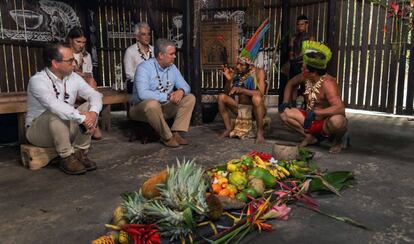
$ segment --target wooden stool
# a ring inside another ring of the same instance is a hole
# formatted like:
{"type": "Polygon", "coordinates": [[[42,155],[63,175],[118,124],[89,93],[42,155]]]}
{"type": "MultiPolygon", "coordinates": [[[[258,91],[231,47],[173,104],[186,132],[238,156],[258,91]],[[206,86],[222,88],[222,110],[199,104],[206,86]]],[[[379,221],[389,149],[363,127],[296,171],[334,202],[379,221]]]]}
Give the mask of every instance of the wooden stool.
{"type": "Polygon", "coordinates": [[[46,148],[38,147],[28,144],[21,144],[20,148],[21,156],[22,163],[24,167],[27,167],[32,170],[37,170],[45,166],[51,161],[58,156],[57,152],[56,152],[55,148],[46,148]]]}
{"type": "Polygon", "coordinates": [[[160,138],[159,134],[155,131],[149,123],[138,121],[134,121],[130,120],[129,123],[129,142],[135,141],[136,140],[140,140],[142,144],[145,144],[153,142],[157,142],[161,139],[160,138]]]}
{"type": "MultiPolygon", "coordinates": [[[[245,105],[239,104],[238,107],[238,116],[236,119],[234,118],[231,119],[231,128],[235,128],[236,120],[242,118],[246,120],[252,120],[252,119],[253,113],[253,106],[251,105],[245,105]]],[[[255,138],[256,136],[255,132],[257,131],[257,125],[256,120],[253,120],[251,125],[248,129],[248,133],[240,139],[247,138],[255,138]]],[[[263,129],[265,133],[270,133],[271,131],[271,119],[267,114],[264,118],[264,127],[263,129]]],[[[234,134],[234,129],[230,135],[234,134]]],[[[232,137],[234,136],[229,136],[232,137]]]]}

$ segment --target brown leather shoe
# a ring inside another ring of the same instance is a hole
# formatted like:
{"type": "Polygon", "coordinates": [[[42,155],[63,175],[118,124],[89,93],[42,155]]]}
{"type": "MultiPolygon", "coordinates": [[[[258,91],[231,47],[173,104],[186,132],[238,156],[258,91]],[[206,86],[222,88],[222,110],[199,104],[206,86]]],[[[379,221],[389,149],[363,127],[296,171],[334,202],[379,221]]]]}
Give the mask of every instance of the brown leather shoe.
{"type": "Polygon", "coordinates": [[[188,140],[185,139],[181,137],[179,133],[178,132],[174,132],[176,133],[173,133],[173,135],[176,141],[181,145],[187,145],[189,144],[188,140]]]}
{"type": "Polygon", "coordinates": [[[176,141],[174,136],[173,136],[168,140],[161,139],[161,141],[164,145],[169,147],[176,148],[180,146],[180,144],[176,141]]]}
{"type": "Polygon", "coordinates": [[[97,163],[91,160],[87,157],[87,153],[86,150],[82,149],[77,149],[79,150],[76,150],[75,154],[77,158],[84,166],[87,171],[97,170],[97,163]]]}
{"type": "Polygon", "coordinates": [[[59,166],[60,169],[67,174],[74,175],[84,174],[86,171],[85,167],[82,162],[78,160],[74,154],[71,155],[65,158],[61,158],[59,166]]]}

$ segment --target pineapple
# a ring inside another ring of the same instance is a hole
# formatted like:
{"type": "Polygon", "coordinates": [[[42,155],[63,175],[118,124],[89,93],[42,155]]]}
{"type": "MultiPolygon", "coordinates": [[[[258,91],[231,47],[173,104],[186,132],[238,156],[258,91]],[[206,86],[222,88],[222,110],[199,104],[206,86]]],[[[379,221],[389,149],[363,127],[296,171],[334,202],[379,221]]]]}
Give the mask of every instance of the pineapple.
{"type": "Polygon", "coordinates": [[[194,160],[188,161],[185,160],[181,163],[177,158],[177,167],[167,168],[168,173],[168,177],[165,185],[159,187],[162,199],[149,202],[145,207],[147,211],[147,215],[157,219],[157,225],[161,233],[165,236],[170,236],[172,240],[184,237],[191,234],[197,223],[201,221],[207,216],[209,212],[205,197],[206,191],[208,186],[203,176],[204,172],[201,168],[195,165],[194,160]]]}
{"type": "Polygon", "coordinates": [[[137,224],[142,222],[145,216],[144,212],[144,208],[145,204],[149,201],[142,196],[141,192],[137,193],[138,192],[134,192],[132,193],[124,194],[123,196],[123,200],[122,207],[125,212],[124,211],[124,215],[129,221],[129,223],[137,224]]]}

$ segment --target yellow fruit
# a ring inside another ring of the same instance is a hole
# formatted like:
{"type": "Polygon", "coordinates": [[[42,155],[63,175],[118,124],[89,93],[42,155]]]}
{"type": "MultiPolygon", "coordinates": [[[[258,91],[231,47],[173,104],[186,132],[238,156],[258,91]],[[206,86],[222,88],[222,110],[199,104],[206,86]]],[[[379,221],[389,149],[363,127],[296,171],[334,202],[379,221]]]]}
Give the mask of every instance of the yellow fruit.
{"type": "Polygon", "coordinates": [[[104,235],[93,241],[92,240],[92,244],[115,244],[115,241],[113,237],[111,236],[104,235]]]}
{"type": "Polygon", "coordinates": [[[228,191],[229,190],[231,194],[236,194],[237,192],[238,191],[236,186],[231,184],[227,185],[227,187],[228,191]]]}
{"type": "Polygon", "coordinates": [[[129,240],[128,239],[128,234],[124,231],[121,230],[119,234],[118,241],[121,244],[128,244],[129,240]]]}
{"type": "Polygon", "coordinates": [[[237,166],[234,164],[230,164],[232,163],[228,164],[227,165],[227,171],[229,172],[233,172],[237,171],[237,166]]]}

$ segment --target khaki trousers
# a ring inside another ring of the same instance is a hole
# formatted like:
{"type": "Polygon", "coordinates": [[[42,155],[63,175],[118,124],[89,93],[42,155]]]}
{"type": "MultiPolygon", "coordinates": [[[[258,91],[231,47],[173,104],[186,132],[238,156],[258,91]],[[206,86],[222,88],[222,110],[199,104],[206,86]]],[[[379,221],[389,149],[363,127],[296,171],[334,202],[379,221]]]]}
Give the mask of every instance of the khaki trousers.
{"type": "Polygon", "coordinates": [[[172,136],[172,131],[177,131],[186,132],[188,131],[193,109],[195,105],[195,98],[193,94],[188,94],[182,98],[179,104],[176,105],[170,102],[162,104],[158,101],[153,99],[145,100],[131,107],[129,111],[129,115],[131,120],[146,122],[150,124],[160,135],[163,140],[169,140],[172,136]],[[166,121],[166,119],[174,118],[175,117],[173,125],[170,129],[166,121]]]}
{"type": "MultiPolygon", "coordinates": [[[[74,153],[74,148],[81,149],[89,149],[91,142],[91,135],[86,135],[81,132],[77,123],[73,121],[63,120],[56,115],[49,111],[46,111],[32,122],[31,126],[26,129],[26,139],[33,145],[41,147],[54,147],[61,158],[64,158],[69,156],[74,153]]],[[[77,108],[77,109],[84,112],[89,111],[89,103],[84,103],[77,108]]]]}

